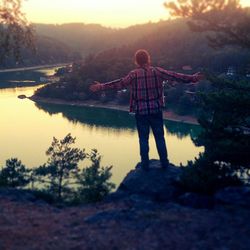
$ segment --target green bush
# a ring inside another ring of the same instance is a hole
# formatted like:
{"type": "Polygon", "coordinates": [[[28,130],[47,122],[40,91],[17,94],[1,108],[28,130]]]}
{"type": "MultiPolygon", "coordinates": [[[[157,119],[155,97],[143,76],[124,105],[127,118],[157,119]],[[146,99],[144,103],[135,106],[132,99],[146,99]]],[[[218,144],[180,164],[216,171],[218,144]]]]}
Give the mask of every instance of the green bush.
{"type": "Polygon", "coordinates": [[[78,178],[79,187],[77,192],[77,196],[80,201],[87,202],[95,202],[103,200],[111,191],[111,190],[115,188],[115,185],[109,181],[112,175],[111,171],[112,167],[113,166],[104,167],[100,167],[101,157],[95,148],[94,148],[88,156],[89,159],[91,160],[92,164],[91,166],[85,168],[79,173],[78,178]]]}
{"type": "Polygon", "coordinates": [[[7,160],[6,161],[6,166],[2,168],[2,169],[0,172],[0,186],[5,187],[12,187],[14,188],[21,187],[25,186],[30,182],[28,174],[29,174],[30,170],[27,170],[25,166],[23,165],[21,161],[16,158],[12,158],[7,160]]]}
{"type": "Polygon", "coordinates": [[[43,181],[48,183],[48,188],[52,194],[56,196],[58,200],[62,200],[63,196],[67,195],[67,193],[71,192],[70,181],[75,178],[73,177],[78,170],[78,165],[79,161],[85,159],[86,155],[83,150],[76,148],[71,147],[75,142],[75,138],[72,137],[71,134],[68,134],[60,141],[54,137],[51,145],[46,153],[49,157],[47,163],[35,170],[35,175],[42,176],[46,179],[43,181]]]}
{"type": "Polygon", "coordinates": [[[204,154],[200,154],[199,158],[196,158],[194,162],[190,161],[187,166],[182,168],[182,172],[180,178],[180,185],[185,191],[206,194],[212,194],[221,188],[229,186],[237,186],[243,184],[238,177],[237,174],[230,165],[222,162],[214,162],[208,158],[204,154]]]}
{"type": "Polygon", "coordinates": [[[32,192],[37,199],[40,199],[50,204],[52,204],[56,202],[55,198],[48,190],[44,189],[36,189],[32,190],[34,192],[32,192]]]}
{"type": "Polygon", "coordinates": [[[6,165],[0,172],[0,187],[10,187],[14,188],[23,187],[31,183],[31,190],[37,198],[44,200],[49,203],[63,204],[72,205],[82,203],[96,202],[101,200],[110,193],[115,186],[110,180],[112,174],[111,172],[112,166],[104,167],[100,166],[101,157],[95,148],[93,149],[90,154],[85,154],[85,151],[71,146],[75,143],[75,139],[69,133],[61,140],[54,138],[51,145],[46,153],[49,157],[47,163],[37,168],[30,170],[28,170],[16,157],[6,161],[6,165]],[[90,159],[92,165],[81,170],[78,165],[80,161],[86,158],[90,159]]]}

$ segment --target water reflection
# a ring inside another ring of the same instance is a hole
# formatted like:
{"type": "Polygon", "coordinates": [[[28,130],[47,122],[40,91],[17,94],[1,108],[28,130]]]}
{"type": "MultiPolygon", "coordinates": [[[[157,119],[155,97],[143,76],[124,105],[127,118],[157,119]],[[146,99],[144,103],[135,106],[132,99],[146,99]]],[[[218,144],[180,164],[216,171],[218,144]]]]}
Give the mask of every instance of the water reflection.
{"type": "Polygon", "coordinates": [[[188,124],[179,122],[169,121],[165,121],[165,123],[167,130],[168,133],[174,135],[178,137],[176,138],[182,139],[186,137],[190,137],[194,139],[197,138],[198,134],[202,131],[201,130],[200,126],[196,125],[188,124]]]}
{"type": "MultiPolygon", "coordinates": [[[[59,139],[63,138],[66,134],[70,133],[77,138],[75,147],[85,148],[87,153],[93,148],[97,148],[103,157],[102,166],[114,165],[112,180],[118,185],[129,171],[135,167],[139,160],[139,150],[138,137],[135,125],[134,117],[125,112],[104,109],[46,104],[36,104],[28,99],[21,100],[17,98],[18,95],[23,94],[30,97],[39,86],[31,87],[0,89],[0,112],[1,118],[0,141],[2,146],[0,152],[0,167],[4,164],[6,159],[13,157],[19,158],[26,166],[31,167],[38,166],[47,161],[47,157],[45,153],[52,140],[53,136],[59,139]]],[[[200,127],[172,122],[166,122],[167,132],[166,138],[170,161],[178,166],[181,163],[186,164],[188,160],[193,160],[204,149],[195,146],[190,138],[196,135],[200,127]]],[[[156,147],[152,134],[149,139],[150,147],[150,159],[158,158],[156,147]]],[[[19,79],[24,79],[21,75],[19,79]]]]}
{"type": "Polygon", "coordinates": [[[18,87],[33,86],[40,83],[40,77],[48,76],[49,75],[53,75],[55,71],[58,67],[54,67],[52,68],[36,70],[19,71],[15,72],[0,72],[0,88],[13,88],[18,87]]]}
{"type": "Polygon", "coordinates": [[[114,128],[118,130],[122,130],[126,129],[135,130],[135,126],[134,117],[133,117],[127,113],[129,112],[97,108],[80,107],[65,105],[60,105],[40,103],[36,103],[36,107],[42,110],[51,115],[55,114],[62,113],[63,117],[67,118],[70,121],[74,123],[82,123],[86,124],[90,126],[109,128],[114,128]]]}
{"type": "MultiPolygon", "coordinates": [[[[79,107],[67,105],[61,105],[41,103],[35,103],[36,107],[41,110],[51,115],[57,114],[61,113],[63,117],[76,124],[80,123],[85,124],[91,127],[111,128],[117,130],[129,130],[133,131],[136,130],[135,120],[134,117],[125,111],[121,111],[106,109],[91,107],[79,107]]],[[[170,121],[165,121],[165,124],[168,134],[177,136],[177,138],[182,139],[186,137],[196,138],[200,130],[200,126],[186,124],[170,121]]]]}

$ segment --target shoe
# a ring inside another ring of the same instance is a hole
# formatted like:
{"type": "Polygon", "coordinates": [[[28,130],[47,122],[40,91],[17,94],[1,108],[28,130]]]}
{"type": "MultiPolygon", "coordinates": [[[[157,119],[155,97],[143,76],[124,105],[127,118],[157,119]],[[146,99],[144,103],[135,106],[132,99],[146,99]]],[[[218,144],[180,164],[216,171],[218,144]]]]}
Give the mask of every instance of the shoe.
{"type": "Polygon", "coordinates": [[[149,169],[149,164],[147,163],[141,163],[141,169],[145,171],[148,171],[149,169]]]}
{"type": "Polygon", "coordinates": [[[166,161],[161,163],[162,169],[167,169],[169,166],[169,161],[168,160],[166,161]]]}

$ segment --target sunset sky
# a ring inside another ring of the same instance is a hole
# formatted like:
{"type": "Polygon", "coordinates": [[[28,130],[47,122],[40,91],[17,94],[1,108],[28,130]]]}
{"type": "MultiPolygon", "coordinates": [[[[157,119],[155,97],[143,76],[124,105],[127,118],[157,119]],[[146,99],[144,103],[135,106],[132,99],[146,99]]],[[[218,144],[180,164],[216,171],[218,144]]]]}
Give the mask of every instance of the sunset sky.
{"type": "MultiPolygon", "coordinates": [[[[29,21],[36,23],[57,23],[57,24],[73,22],[96,23],[111,27],[126,27],[135,24],[146,23],[150,21],[155,22],[161,19],[167,19],[168,15],[167,10],[163,7],[164,0],[26,0],[23,5],[23,9],[29,21]]],[[[250,0],[242,0],[242,4],[246,5],[250,5],[250,0]]]]}

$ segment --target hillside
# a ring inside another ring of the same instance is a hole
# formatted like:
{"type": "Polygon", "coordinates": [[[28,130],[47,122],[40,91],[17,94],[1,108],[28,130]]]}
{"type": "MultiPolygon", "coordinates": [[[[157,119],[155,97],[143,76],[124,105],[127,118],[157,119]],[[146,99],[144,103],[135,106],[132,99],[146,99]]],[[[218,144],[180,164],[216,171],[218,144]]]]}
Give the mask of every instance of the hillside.
{"type": "MultiPolygon", "coordinates": [[[[112,60],[118,60],[119,56],[126,57],[126,62],[131,59],[135,50],[139,48],[147,48],[152,54],[153,62],[161,66],[180,69],[183,65],[190,65],[195,68],[208,68],[216,71],[223,72],[230,66],[234,66],[240,69],[248,63],[249,53],[243,50],[228,48],[217,51],[210,48],[207,44],[206,35],[191,32],[188,27],[185,19],[162,21],[155,23],[148,23],[121,29],[115,29],[104,27],[98,24],[71,23],[59,25],[47,24],[34,24],[34,29],[36,33],[36,38],[37,54],[33,55],[31,51],[24,50],[22,54],[24,59],[18,64],[27,66],[44,63],[54,63],[78,60],[82,57],[83,59],[91,55],[97,55],[98,58],[111,54],[112,60]]],[[[15,60],[8,59],[5,64],[5,67],[15,67],[15,60]]]]}
{"type": "Polygon", "coordinates": [[[1,249],[16,250],[37,249],[60,249],[64,250],[73,249],[77,250],[92,249],[101,250],[105,249],[138,250],[175,249],[179,250],[202,249],[237,249],[242,250],[249,249],[249,225],[247,221],[249,217],[249,188],[233,188],[227,191],[223,189],[213,203],[213,197],[203,196],[191,193],[180,194],[178,190],[174,181],[178,176],[180,169],[171,165],[167,170],[159,169],[159,163],[153,161],[149,171],[145,172],[137,168],[129,173],[116,192],[111,194],[107,199],[99,203],[68,207],[57,207],[40,200],[27,190],[0,189],[0,203],[1,207],[0,222],[0,243],[1,249]],[[181,194],[182,203],[175,198],[181,194]]]}
{"type": "Polygon", "coordinates": [[[131,44],[135,42],[145,36],[149,35],[160,27],[167,25],[167,22],[160,22],[158,23],[150,23],[141,25],[137,25],[122,29],[115,29],[104,27],[98,24],[71,23],[67,24],[58,25],[44,24],[35,24],[34,27],[37,33],[37,34],[52,37],[67,44],[70,48],[76,51],[80,52],[83,57],[91,53],[96,53],[108,49],[115,47],[119,47],[123,45],[131,44]]]}
{"type": "Polygon", "coordinates": [[[16,61],[13,57],[6,58],[4,62],[0,66],[0,68],[7,68],[26,67],[38,65],[54,64],[59,63],[71,62],[75,60],[79,60],[80,57],[79,53],[75,52],[68,46],[64,43],[54,38],[47,36],[40,35],[36,35],[35,40],[35,44],[36,48],[34,52],[34,50],[27,49],[22,49],[21,53],[21,57],[18,63],[16,61]]]}
{"type": "Polygon", "coordinates": [[[37,34],[55,39],[67,45],[71,50],[81,54],[83,58],[90,54],[94,55],[104,51],[104,54],[111,54],[113,58],[118,58],[120,54],[125,55],[130,61],[134,51],[139,48],[146,48],[152,53],[153,61],[159,65],[166,67],[180,68],[184,65],[190,65],[195,68],[208,68],[215,71],[224,72],[229,66],[234,66],[240,69],[248,63],[249,52],[236,48],[227,48],[216,51],[208,46],[206,38],[206,34],[194,33],[188,27],[185,19],[180,19],[176,20],[162,21],[156,23],[150,23],[128,27],[129,28],[117,29],[108,28],[97,24],[89,24],[77,23],[57,25],[41,24],[34,25],[37,34]],[[118,49],[114,52],[114,48],[118,49]]]}

